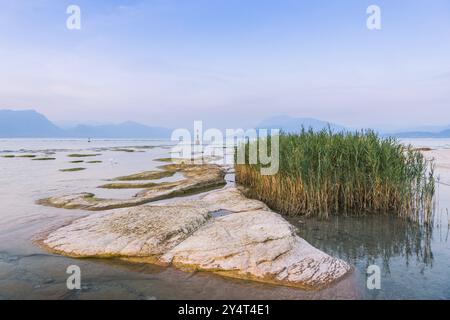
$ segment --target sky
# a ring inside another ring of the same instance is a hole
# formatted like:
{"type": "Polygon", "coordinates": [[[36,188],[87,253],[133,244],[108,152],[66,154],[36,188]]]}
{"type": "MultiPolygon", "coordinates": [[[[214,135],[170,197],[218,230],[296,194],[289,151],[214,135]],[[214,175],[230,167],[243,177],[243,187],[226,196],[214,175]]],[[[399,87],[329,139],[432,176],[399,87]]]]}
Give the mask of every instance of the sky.
{"type": "Polygon", "coordinates": [[[320,0],[129,0],[15,0],[0,0],[0,108],[15,109],[34,109],[44,114],[52,121],[68,124],[78,122],[115,123],[129,120],[171,128],[192,126],[193,120],[203,120],[206,126],[222,128],[251,127],[266,118],[279,115],[317,118],[353,127],[372,127],[388,129],[399,129],[429,125],[450,125],[450,0],[350,0],[342,1],[320,0]],[[67,7],[73,3],[81,8],[81,30],[70,30],[66,27],[67,7]],[[369,30],[366,25],[368,6],[374,4],[381,8],[381,30],[369,30]]]}

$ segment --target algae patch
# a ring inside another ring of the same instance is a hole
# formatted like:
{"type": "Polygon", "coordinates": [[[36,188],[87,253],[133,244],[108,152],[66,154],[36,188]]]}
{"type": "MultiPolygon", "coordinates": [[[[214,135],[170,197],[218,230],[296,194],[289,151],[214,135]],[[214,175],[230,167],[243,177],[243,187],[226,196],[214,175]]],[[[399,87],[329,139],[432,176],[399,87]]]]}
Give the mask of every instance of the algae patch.
{"type": "Polygon", "coordinates": [[[154,161],[161,162],[173,163],[173,162],[172,158],[157,158],[159,159],[154,159],[154,161]]]}
{"type": "Polygon", "coordinates": [[[65,172],[71,172],[82,171],[86,169],[87,168],[70,168],[66,169],[61,169],[58,171],[65,172]]]}
{"type": "Polygon", "coordinates": [[[26,155],[20,155],[16,157],[20,158],[36,158],[36,155],[24,154],[26,155]]]}
{"type": "Polygon", "coordinates": [[[109,183],[111,184],[107,184],[99,186],[98,188],[111,189],[139,189],[150,188],[155,186],[159,184],[156,183],[109,183]]]}
{"type": "Polygon", "coordinates": [[[76,158],[85,157],[92,157],[99,156],[102,154],[70,154],[66,156],[76,158]]]}
{"type": "Polygon", "coordinates": [[[111,149],[111,151],[124,152],[131,153],[136,151],[133,149],[122,148],[118,148],[116,149],[111,149]]]}
{"type": "Polygon", "coordinates": [[[145,171],[147,172],[143,172],[126,176],[118,177],[112,180],[117,181],[128,181],[149,180],[155,180],[170,177],[174,175],[176,171],[145,171]]]}
{"type": "MultiPolygon", "coordinates": [[[[118,183],[114,183],[100,187],[113,189],[116,188],[144,188],[134,196],[128,199],[105,199],[97,198],[91,194],[85,193],[57,196],[39,200],[37,204],[70,209],[80,209],[96,211],[137,206],[151,202],[180,196],[184,196],[199,193],[218,188],[223,187],[226,183],[224,179],[225,171],[220,166],[208,164],[202,165],[177,165],[175,164],[163,166],[162,169],[171,173],[180,172],[184,178],[175,182],[122,184],[118,183]]],[[[142,180],[143,173],[134,174],[132,178],[142,180]]],[[[149,176],[147,171],[144,176],[149,176]]],[[[151,176],[155,178],[153,171],[151,176]]],[[[126,179],[130,179],[129,175],[126,179]]]]}

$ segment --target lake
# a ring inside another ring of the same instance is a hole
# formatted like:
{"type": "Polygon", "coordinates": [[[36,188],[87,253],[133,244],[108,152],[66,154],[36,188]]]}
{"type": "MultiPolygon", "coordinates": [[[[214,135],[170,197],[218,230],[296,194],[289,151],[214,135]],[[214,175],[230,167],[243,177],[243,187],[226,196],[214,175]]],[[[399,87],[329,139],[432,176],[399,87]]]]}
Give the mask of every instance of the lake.
{"type": "MultiPolygon", "coordinates": [[[[89,213],[81,210],[67,210],[36,205],[35,201],[52,195],[80,192],[92,192],[101,197],[118,198],[128,198],[139,190],[106,190],[96,188],[110,178],[154,169],[160,164],[153,159],[169,157],[171,142],[154,140],[95,140],[89,143],[85,140],[18,139],[0,140],[0,156],[8,154],[55,158],[55,160],[35,161],[30,158],[0,158],[0,299],[355,299],[450,299],[450,251],[449,230],[450,187],[446,185],[449,175],[445,165],[436,169],[442,180],[438,187],[435,225],[431,228],[422,228],[416,225],[390,217],[335,217],[325,221],[299,217],[286,219],[297,227],[299,235],[318,248],[353,265],[355,269],[352,275],[331,287],[315,292],[226,278],[203,272],[188,273],[172,268],[164,268],[147,264],[131,263],[115,259],[73,259],[49,253],[34,245],[32,239],[38,234],[89,213]],[[82,273],[82,290],[69,291],[66,286],[66,268],[71,265],[79,265],[82,273]],[[366,286],[366,269],[374,263],[381,268],[381,290],[368,290],[366,286]],[[83,163],[69,163],[77,159],[67,156],[72,153],[91,153],[100,155],[83,159],[83,163]],[[85,171],[63,172],[59,170],[82,166],[85,171]],[[131,147],[135,152],[120,151],[131,147]],[[92,160],[102,163],[86,163],[92,160]]],[[[443,150],[450,149],[450,139],[423,139],[405,141],[419,147],[431,147],[443,150]]]]}

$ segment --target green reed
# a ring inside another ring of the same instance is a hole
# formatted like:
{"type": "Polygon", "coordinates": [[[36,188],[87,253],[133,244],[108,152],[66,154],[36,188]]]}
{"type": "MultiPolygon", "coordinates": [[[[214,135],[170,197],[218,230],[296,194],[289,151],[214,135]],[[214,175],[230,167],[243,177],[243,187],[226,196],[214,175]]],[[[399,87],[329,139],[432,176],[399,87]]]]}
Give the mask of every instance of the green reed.
{"type": "Polygon", "coordinates": [[[299,134],[288,134],[282,133],[279,137],[279,170],[276,175],[264,176],[260,174],[261,164],[248,164],[248,153],[251,143],[268,143],[263,139],[245,142],[246,164],[236,164],[236,181],[247,188],[249,195],[265,202],[273,209],[283,214],[313,216],[324,218],[333,215],[389,214],[427,224],[431,223],[433,216],[433,198],[435,191],[434,164],[426,160],[421,152],[400,144],[395,138],[382,138],[372,131],[332,133],[330,129],[317,132],[302,129],[299,134]]]}

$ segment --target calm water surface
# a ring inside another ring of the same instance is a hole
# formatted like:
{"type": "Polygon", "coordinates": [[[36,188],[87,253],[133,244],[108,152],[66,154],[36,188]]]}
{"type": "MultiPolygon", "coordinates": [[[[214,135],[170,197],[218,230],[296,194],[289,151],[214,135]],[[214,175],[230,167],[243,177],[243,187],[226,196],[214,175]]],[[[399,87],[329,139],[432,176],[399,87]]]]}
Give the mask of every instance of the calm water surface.
{"type": "Polygon", "coordinates": [[[69,210],[39,206],[34,203],[38,199],[52,195],[79,192],[93,192],[102,197],[125,198],[134,195],[138,190],[103,190],[95,187],[114,177],[153,169],[162,164],[152,160],[169,155],[168,142],[144,140],[108,140],[88,142],[84,140],[0,140],[0,154],[32,154],[55,157],[55,161],[33,161],[28,158],[0,158],[0,299],[251,299],[378,299],[427,298],[450,299],[450,249],[448,219],[445,208],[450,208],[450,187],[439,186],[439,207],[440,217],[432,230],[425,230],[399,220],[386,217],[336,218],[325,221],[297,218],[288,218],[290,222],[297,226],[299,235],[322,250],[350,262],[355,268],[355,272],[342,281],[326,289],[314,292],[224,278],[207,273],[187,273],[171,268],[164,268],[143,264],[132,264],[118,260],[90,259],[73,259],[51,254],[33,245],[32,238],[37,234],[88,213],[81,210],[69,210]],[[382,290],[367,291],[365,270],[369,264],[378,264],[382,271],[382,290]],[[66,287],[66,267],[75,264],[81,267],[82,273],[82,291],[69,291],[66,287]],[[66,156],[73,152],[98,153],[102,155],[81,160],[102,160],[100,164],[68,163],[74,159],[66,156]],[[111,148],[138,146],[133,153],[112,151],[111,148]],[[85,171],[64,173],[58,170],[73,167],[86,167],[85,171]]]}

